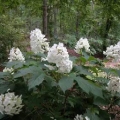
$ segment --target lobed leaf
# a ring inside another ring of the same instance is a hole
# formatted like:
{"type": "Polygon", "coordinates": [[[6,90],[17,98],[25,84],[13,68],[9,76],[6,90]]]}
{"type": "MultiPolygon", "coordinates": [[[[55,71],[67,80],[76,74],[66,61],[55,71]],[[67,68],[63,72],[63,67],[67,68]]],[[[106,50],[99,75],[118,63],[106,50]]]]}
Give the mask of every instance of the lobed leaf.
{"type": "Polygon", "coordinates": [[[43,82],[44,78],[45,75],[43,73],[39,75],[38,74],[34,75],[28,82],[28,88],[30,89],[35,87],[39,85],[43,82]]]}
{"type": "Polygon", "coordinates": [[[72,87],[74,83],[73,81],[75,80],[76,75],[75,74],[71,74],[67,76],[64,76],[60,79],[58,84],[63,91],[64,92],[69,89],[72,88],[72,87]]]}
{"type": "Polygon", "coordinates": [[[30,67],[21,69],[14,75],[14,78],[16,78],[24,76],[28,74],[29,73],[34,73],[39,70],[39,67],[31,66],[30,67]]]}
{"type": "Polygon", "coordinates": [[[79,76],[80,77],[76,77],[75,81],[76,79],[77,82],[80,88],[85,92],[89,94],[90,93],[95,94],[93,95],[98,96],[102,98],[103,97],[102,93],[102,89],[94,83],[88,80],[84,79],[84,78],[79,76]]]}
{"type": "Polygon", "coordinates": [[[1,94],[5,92],[9,89],[13,89],[14,85],[9,82],[8,82],[1,80],[0,81],[0,92],[1,94]]]}

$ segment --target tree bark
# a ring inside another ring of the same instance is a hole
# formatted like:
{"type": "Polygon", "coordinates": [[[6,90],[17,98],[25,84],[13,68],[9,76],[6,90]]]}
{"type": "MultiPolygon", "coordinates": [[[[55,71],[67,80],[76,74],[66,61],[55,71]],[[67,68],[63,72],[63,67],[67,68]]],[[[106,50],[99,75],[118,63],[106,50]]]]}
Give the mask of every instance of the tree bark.
{"type": "Polygon", "coordinates": [[[104,40],[103,43],[103,51],[107,50],[106,49],[106,39],[108,36],[108,34],[112,25],[113,18],[111,17],[112,18],[107,18],[106,22],[105,31],[103,35],[104,40]]]}
{"type": "Polygon", "coordinates": [[[48,24],[47,17],[47,13],[48,15],[47,10],[47,0],[43,0],[43,34],[45,34],[47,38],[47,34],[48,32],[47,31],[48,27],[47,22],[48,24]]]}
{"type": "Polygon", "coordinates": [[[55,6],[53,10],[54,16],[54,37],[57,38],[57,11],[58,13],[56,6],[55,6]]]}
{"type": "Polygon", "coordinates": [[[78,36],[79,32],[79,12],[77,10],[76,19],[76,38],[78,41],[79,38],[79,34],[78,36]]]}

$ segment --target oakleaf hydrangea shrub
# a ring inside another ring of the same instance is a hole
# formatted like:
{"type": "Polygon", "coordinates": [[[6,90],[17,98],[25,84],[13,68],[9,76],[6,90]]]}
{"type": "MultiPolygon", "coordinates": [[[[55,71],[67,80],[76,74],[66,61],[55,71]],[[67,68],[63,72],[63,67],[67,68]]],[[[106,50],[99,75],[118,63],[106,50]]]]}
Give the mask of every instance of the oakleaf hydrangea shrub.
{"type": "Polygon", "coordinates": [[[55,44],[49,49],[46,60],[50,63],[54,63],[55,65],[58,69],[58,71],[56,72],[63,73],[69,73],[72,69],[72,64],[73,64],[71,60],[69,59],[69,55],[66,48],[64,47],[63,43],[61,43],[57,44],[59,45],[55,44]]]}
{"type": "Polygon", "coordinates": [[[107,47],[106,51],[103,51],[103,54],[106,55],[107,58],[110,59],[111,59],[112,57],[113,61],[118,61],[120,58],[120,42],[117,43],[117,44],[113,46],[114,45],[112,45],[108,47],[107,47]]]}
{"type": "Polygon", "coordinates": [[[23,61],[21,62],[25,61],[25,59],[22,53],[19,48],[14,48],[14,47],[10,50],[9,59],[8,57],[9,61],[9,62],[14,61],[23,61]]]}
{"type": "Polygon", "coordinates": [[[69,55],[67,49],[63,43],[54,44],[50,46],[48,41],[42,33],[40,29],[36,28],[36,29],[30,32],[30,41],[31,51],[23,55],[22,51],[18,48],[11,48],[9,56],[3,72],[0,72],[0,118],[5,117],[22,120],[26,120],[30,119],[37,120],[43,119],[44,120],[51,120],[49,119],[58,120],[109,120],[114,118],[115,116],[110,114],[108,111],[114,105],[120,102],[119,99],[120,89],[119,67],[117,69],[109,68],[105,68],[104,61],[97,59],[90,55],[90,49],[89,40],[86,38],[82,38],[77,42],[74,50],[79,54],[79,57],[73,57],[69,55]],[[101,108],[105,106],[111,106],[105,110],[101,108]],[[10,91],[7,90],[10,89],[10,91]]]}
{"type": "Polygon", "coordinates": [[[21,97],[23,96],[15,96],[15,94],[13,93],[7,92],[9,93],[1,94],[0,97],[0,112],[3,114],[11,115],[12,116],[16,114],[19,114],[21,111],[23,106],[22,103],[22,98],[21,97]]]}
{"type": "Polygon", "coordinates": [[[14,74],[14,69],[12,68],[6,68],[6,66],[3,70],[3,72],[7,72],[13,74],[14,74]]]}
{"type": "MultiPolygon", "coordinates": [[[[77,114],[74,119],[75,120],[84,120],[83,116],[81,115],[79,115],[77,114]]],[[[85,120],[90,120],[86,115],[85,120]]]]}
{"type": "Polygon", "coordinates": [[[115,76],[111,76],[110,79],[110,81],[108,83],[107,90],[111,92],[112,95],[113,93],[113,96],[116,92],[120,93],[120,78],[115,76]]]}
{"type": "Polygon", "coordinates": [[[40,53],[44,53],[44,52],[49,50],[49,43],[45,41],[47,40],[45,37],[45,35],[43,35],[40,29],[36,28],[35,30],[31,31],[30,36],[30,42],[31,50],[36,54],[40,52],[40,53]]]}
{"type": "Polygon", "coordinates": [[[75,47],[76,54],[77,52],[79,54],[82,50],[84,48],[86,52],[90,52],[90,48],[89,50],[90,44],[89,46],[88,39],[86,38],[80,38],[80,39],[77,43],[75,47]]]}

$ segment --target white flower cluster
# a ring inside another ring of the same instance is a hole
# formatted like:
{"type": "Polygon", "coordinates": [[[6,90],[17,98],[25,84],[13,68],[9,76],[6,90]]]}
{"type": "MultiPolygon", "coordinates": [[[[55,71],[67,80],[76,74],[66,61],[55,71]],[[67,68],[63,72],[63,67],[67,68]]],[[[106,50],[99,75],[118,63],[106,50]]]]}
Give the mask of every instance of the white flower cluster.
{"type": "Polygon", "coordinates": [[[69,60],[69,55],[66,48],[64,47],[63,43],[61,43],[57,44],[59,45],[55,44],[49,49],[48,53],[47,58],[46,58],[49,63],[55,63],[58,68],[58,72],[61,73],[68,73],[72,70],[72,66],[73,64],[71,60],[69,60]]]}
{"type": "Polygon", "coordinates": [[[10,63],[12,61],[18,61],[16,60],[20,61],[25,62],[25,59],[22,53],[19,48],[17,48],[13,47],[10,51],[9,58],[8,58],[10,63]]]}
{"type": "Polygon", "coordinates": [[[115,46],[111,45],[109,48],[108,46],[106,51],[103,51],[103,54],[106,55],[107,58],[110,59],[108,58],[113,58],[113,60],[119,60],[120,58],[120,42],[118,42],[115,46]]]}
{"type": "Polygon", "coordinates": [[[14,74],[14,69],[12,68],[6,68],[6,66],[3,70],[3,72],[8,72],[12,74],[14,74]]]}
{"type": "Polygon", "coordinates": [[[87,38],[80,38],[80,39],[77,43],[75,47],[75,52],[79,54],[81,52],[81,48],[82,50],[84,48],[86,52],[90,52],[89,46],[90,48],[90,46],[87,38]]]}
{"type": "Polygon", "coordinates": [[[90,120],[87,116],[84,118],[86,119],[84,119],[82,115],[78,115],[78,113],[75,118],[74,119],[74,120],[90,120]]]}
{"type": "Polygon", "coordinates": [[[15,94],[13,93],[9,93],[9,92],[5,94],[1,94],[0,97],[0,113],[3,114],[11,115],[11,116],[15,114],[19,114],[21,112],[21,108],[24,106],[20,104],[22,104],[22,100],[20,95],[20,98],[19,96],[15,96],[15,94]]]}
{"type": "Polygon", "coordinates": [[[48,40],[44,37],[46,36],[42,34],[40,29],[36,28],[35,30],[31,31],[30,36],[30,43],[31,49],[35,54],[42,53],[43,53],[49,50],[49,43],[45,41],[48,40]]]}
{"type": "Polygon", "coordinates": [[[53,117],[49,117],[53,120],[58,120],[53,117]]]}
{"type": "Polygon", "coordinates": [[[120,78],[115,76],[110,76],[110,81],[108,83],[107,90],[113,94],[113,96],[116,92],[120,93],[120,78]]]}

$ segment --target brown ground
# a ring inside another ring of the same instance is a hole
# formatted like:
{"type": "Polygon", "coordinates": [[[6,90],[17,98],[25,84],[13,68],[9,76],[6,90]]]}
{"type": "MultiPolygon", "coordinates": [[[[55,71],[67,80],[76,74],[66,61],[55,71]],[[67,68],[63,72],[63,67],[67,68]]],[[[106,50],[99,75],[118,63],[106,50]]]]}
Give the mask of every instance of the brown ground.
{"type": "Polygon", "coordinates": [[[0,72],[2,72],[4,68],[5,67],[0,66],[0,72]]]}
{"type": "Polygon", "coordinates": [[[79,53],[78,55],[73,49],[67,49],[67,50],[69,54],[69,55],[79,57],[79,53]]]}

